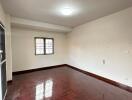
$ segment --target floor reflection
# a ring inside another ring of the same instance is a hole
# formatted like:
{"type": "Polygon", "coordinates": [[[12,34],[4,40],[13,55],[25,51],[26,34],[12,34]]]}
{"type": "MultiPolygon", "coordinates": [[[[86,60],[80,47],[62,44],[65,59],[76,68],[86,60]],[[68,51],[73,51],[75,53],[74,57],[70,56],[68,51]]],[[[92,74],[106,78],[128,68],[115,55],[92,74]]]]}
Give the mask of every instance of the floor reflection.
{"type": "Polygon", "coordinates": [[[38,84],[36,87],[36,100],[42,100],[43,99],[44,89],[44,83],[40,83],[42,84],[38,84]]]}
{"type": "Polygon", "coordinates": [[[45,84],[45,97],[47,98],[52,96],[53,83],[53,81],[51,80],[47,80],[45,84]]]}
{"type": "Polygon", "coordinates": [[[53,80],[49,79],[51,80],[48,80],[43,83],[37,85],[36,88],[36,100],[44,100],[42,99],[52,97],[53,85],[53,80]]]}

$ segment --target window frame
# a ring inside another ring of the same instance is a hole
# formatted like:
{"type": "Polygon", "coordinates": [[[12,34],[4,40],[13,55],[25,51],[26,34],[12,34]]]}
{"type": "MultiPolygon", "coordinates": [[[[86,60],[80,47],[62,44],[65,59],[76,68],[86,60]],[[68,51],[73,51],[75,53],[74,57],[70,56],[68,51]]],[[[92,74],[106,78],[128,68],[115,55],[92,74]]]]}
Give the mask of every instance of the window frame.
{"type": "Polygon", "coordinates": [[[35,47],[35,55],[53,55],[54,54],[54,38],[41,37],[34,37],[35,47]],[[44,53],[42,54],[36,54],[36,39],[43,39],[44,43],[44,53]],[[53,52],[48,54],[46,52],[46,39],[51,39],[52,41],[52,50],[53,52]]]}

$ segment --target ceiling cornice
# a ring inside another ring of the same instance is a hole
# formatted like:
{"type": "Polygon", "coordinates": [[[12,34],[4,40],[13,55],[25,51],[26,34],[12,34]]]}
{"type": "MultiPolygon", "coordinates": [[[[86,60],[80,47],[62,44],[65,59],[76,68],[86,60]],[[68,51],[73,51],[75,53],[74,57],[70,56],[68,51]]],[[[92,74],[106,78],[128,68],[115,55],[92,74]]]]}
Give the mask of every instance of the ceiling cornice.
{"type": "Polygon", "coordinates": [[[64,33],[68,32],[71,32],[72,30],[72,28],[58,25],[46,23],[37,21],[30,20],[21,18],[13,17],[11,17],[11,25],[14,26],[27,28],[36,29],[48,31],[61,32],[66,32],[64,33]]]}

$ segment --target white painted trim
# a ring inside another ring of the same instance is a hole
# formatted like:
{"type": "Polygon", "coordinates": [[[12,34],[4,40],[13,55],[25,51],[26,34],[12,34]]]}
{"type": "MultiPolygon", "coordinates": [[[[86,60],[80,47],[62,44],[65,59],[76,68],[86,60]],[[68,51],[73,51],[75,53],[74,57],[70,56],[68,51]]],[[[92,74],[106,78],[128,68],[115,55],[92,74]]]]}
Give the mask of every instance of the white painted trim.
{"type": "Polygon", "coordinates": [[[4,96],[3,100],[5,100],[5,98],[7,94],[7,90],[6,88],[6,92],[4,96]]]}

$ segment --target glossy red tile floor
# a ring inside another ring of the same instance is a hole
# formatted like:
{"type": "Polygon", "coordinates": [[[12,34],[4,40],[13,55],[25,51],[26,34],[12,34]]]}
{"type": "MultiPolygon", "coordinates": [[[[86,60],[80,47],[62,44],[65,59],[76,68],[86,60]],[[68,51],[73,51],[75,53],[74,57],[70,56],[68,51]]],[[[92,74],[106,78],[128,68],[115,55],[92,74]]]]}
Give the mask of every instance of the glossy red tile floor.
{"type": "Polygon", "coordinates": [[[130,93],[126,91],[111,85],[104,82],[96,79],[92,77],[86,75],[70,68],[66,67],[60,67],[62,68],[58,68],[40,71],[19,75],[13,77],[13,83],[8,86],[8,92],[6,98],[6,100],[132,100],[132,93],[130,93]]]}

